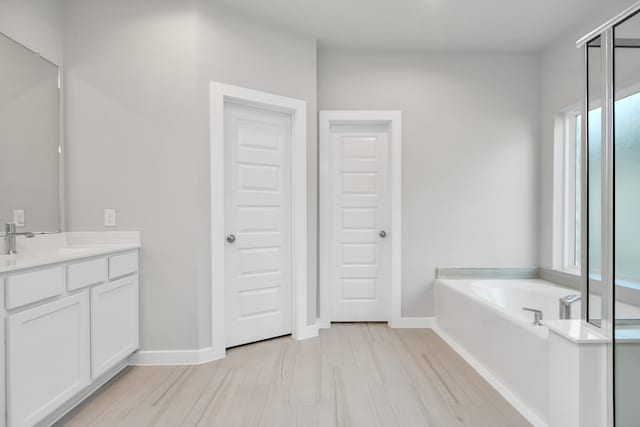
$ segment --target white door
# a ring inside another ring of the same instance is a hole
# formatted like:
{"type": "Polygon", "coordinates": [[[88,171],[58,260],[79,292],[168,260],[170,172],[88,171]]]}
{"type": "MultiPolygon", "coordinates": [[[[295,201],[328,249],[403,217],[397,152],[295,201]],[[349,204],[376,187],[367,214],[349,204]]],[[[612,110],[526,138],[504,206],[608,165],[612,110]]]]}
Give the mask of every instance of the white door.
{"type": "Polygon", "coordinates": [[[391,289],[389,277],[390,265],[390,253],[388,179],[388,134],[375,126],[354,128],[333,127],[330,135],[331,165],[331,276],[331,321],[388,321],[390,317],[390,299],[391,289]]]}
{"type": "Polygon", "coordinates": [[[225,105],[225,225],[227,236],[225,259],[225,283],[226,346],[230,347],[292,333],[292,302],[290,236],[290,165],[291,115],[228,102],[225,105]]]}

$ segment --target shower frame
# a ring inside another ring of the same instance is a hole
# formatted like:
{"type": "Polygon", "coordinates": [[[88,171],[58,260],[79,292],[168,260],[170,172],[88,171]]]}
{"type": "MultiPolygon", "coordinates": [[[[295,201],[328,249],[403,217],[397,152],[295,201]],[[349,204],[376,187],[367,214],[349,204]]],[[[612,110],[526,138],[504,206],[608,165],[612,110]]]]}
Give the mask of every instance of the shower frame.
{"type": "Polygon", "coordinates": [[[583,100],[581,130],[581,201],[581,289],[582,293],[581,310],[582,321],[586,326],[599,328],[600,332],[609,337],[612,341],[607,350],[607,407],[610,427],[615,425],[615,389],[614,385],[615,371],[614,361],[615,343],[615,270],[614,266],[615,254],[614,245],[615,231],[614,202],[615,198],[614,175],[615,170],[614,159],[614,129],[615,119],[614,114],[615,92],[615,47],[640,48],[640,43],[632,39],[623,39],[615,40],[615,27],[640,14],[640,1],[635,3],[577,41],[575,46],[584,50],[584,56],[586,77],[584,83],[585,91],[583,100]],[[589,47],[599,47],[601,59],[600,67],[601,109],[601,280],[602,286],[600,323],[590,322],[589,235],[589,112],[590,108],[589,79],[589,47]]]}

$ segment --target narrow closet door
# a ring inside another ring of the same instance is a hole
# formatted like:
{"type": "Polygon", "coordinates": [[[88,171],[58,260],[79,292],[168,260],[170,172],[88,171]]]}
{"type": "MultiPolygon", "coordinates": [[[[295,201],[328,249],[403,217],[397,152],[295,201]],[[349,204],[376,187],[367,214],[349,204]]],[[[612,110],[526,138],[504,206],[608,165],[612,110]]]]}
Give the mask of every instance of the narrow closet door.
{"type": "Polygon", "coordinates": [[[387,321],[390,315],[390,243],[387,234],[389,217],[388,176],[388,133],[363,128],[356,130],[343,129],[336,127],[331,134],[332,245],[331,251],[332,263],[332,321],[387,321]]]}

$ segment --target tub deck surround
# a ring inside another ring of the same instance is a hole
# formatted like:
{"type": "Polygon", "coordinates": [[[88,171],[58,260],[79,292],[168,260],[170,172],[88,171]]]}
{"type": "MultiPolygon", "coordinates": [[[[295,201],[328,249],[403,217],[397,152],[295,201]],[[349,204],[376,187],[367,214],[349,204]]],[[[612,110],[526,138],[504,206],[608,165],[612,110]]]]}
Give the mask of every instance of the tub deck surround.
{"type": "Polygon", "coordinates": [[[543,320],[542,324],[555,333],[568,340],[578,344],[603,344],[610,343],[611,339],[602,333],[597,327],[589,325],[579,319],[559,319],[555,320],[543,320]]]}
{"type": "Polygon", "coordinates": [[[600,427],[606,425],[607,410],[606,361],[607,348],[611,342],[610,338],[603,334],[598,328],[578,319],[544,320],[543,325],[549,329],[549,427],[600,427]]]}
{"type": "Polygon", "coordinates": [[[580,289],[580,275],[576,273],[567,271],[561,271],[543,267],[506,268],[502,267],[438,267],[436,270],[436,278],[441,279],[459,280],[472,279],[542,279],[559,285],[578,290],[580,289]]]}
{"type": "Polygon", "coordinates": [[[543,323],[549,330],[548,348],[549,382],[549,395],[548,425],[552,427],[601,427],[607,425],[607,352],[611,339],[599,332],[596,327],[590,326],[581,320],[551,320],[543,323]]]}
{"type": "Polygon", "coordinates": [[[580,279],[580,274],[575,272],[555,270],[550,268],[540,267],[538,270],[538,278],[544,280],[569,288],[577,290],[581,289],[580,279]]]}
{"type": "MultiPolygon", "coordinates": [[[[507,295],[508,291],[497,286],[511,283],[515,290],[528,284],[531,288],[543,286],[554,287],[551,283],[535,279],[481,280],[450,280],[436,279],[435,287],[436,332],[486,379],[534,426],[548,426],[548,328],[532,325],[533,315],[522,311],[522,306],[515,310],[515,294],[511,293],[511,301],[507,295]],[[494,301],[490,300],[483,292],[493,297],[494,301]],[[503,291],[503,296],[497,291],[503,291]]],[[[549,305],[558,303],[554,296],[549,305]]],[[[542,301],[545,292],[538,296],[542,301]]],[[[563,294],[565,288],[558,288],[563,294]]]]}
{"type": "Polygon", "coordinates": [[[449,280],[437,279],[436,284],[436,331],[456,350],[535,426],[564,427],[600,427],[606,424],[606,352],[611,340],[598,329],[580,320],[580,304],[573,306],[572,319],[559,320],[558,300],[565,295],[578,293],[575,289],[564,287],[539,279],[515,280],[449,280]],[[543,326],[534,326],[532,314],[521,310],[525,306],[540,310],[544,313],[543,326]]]}
{"type": "Polygon", "coordinates": [[[460,280],[471,279],[534,279],[539,278],[539,272],[537,267],[514,268],[492,267],[438,267],[436,270],[436,279],[460,280]]]}

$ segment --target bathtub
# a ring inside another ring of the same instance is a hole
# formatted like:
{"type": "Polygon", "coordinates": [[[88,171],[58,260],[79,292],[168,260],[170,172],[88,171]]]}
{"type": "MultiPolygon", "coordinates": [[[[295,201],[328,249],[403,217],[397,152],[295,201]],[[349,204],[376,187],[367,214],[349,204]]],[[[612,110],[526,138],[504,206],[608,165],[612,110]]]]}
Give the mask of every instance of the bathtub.
{"type": "MultiPolygon", "coordinates": [[[[562,287],[543,280],[479,280],[471,283],[471,291],[491,304],[498,306],[509,317],[513,316],[532,324],[533,314],[523,310],[523,306],[543,311],[544,319],[550,320],[559,318],[559,299],[568,295],[580,295],[580,291],[562,287]]],[[[571,305],[571,318],[579,320],[581,311],[581,303],[578,301],[571,305]]]]}
{"type": "MultiPolygon", "coordinates": [[[[521,310],[526,307],[542,310],[545,319],[559,319],[559,298],[581,292],[558,286],[546,281],[533,279],[507,280],[449,280],[437,279],[436,284],[436,331],[481,374],[535,426],[548,426],[549,407],[548,328],[533,325],[533,313],[521,310]]],[[[572,318],[580,318],[580,301],[572,305],[572,318]]]]}

